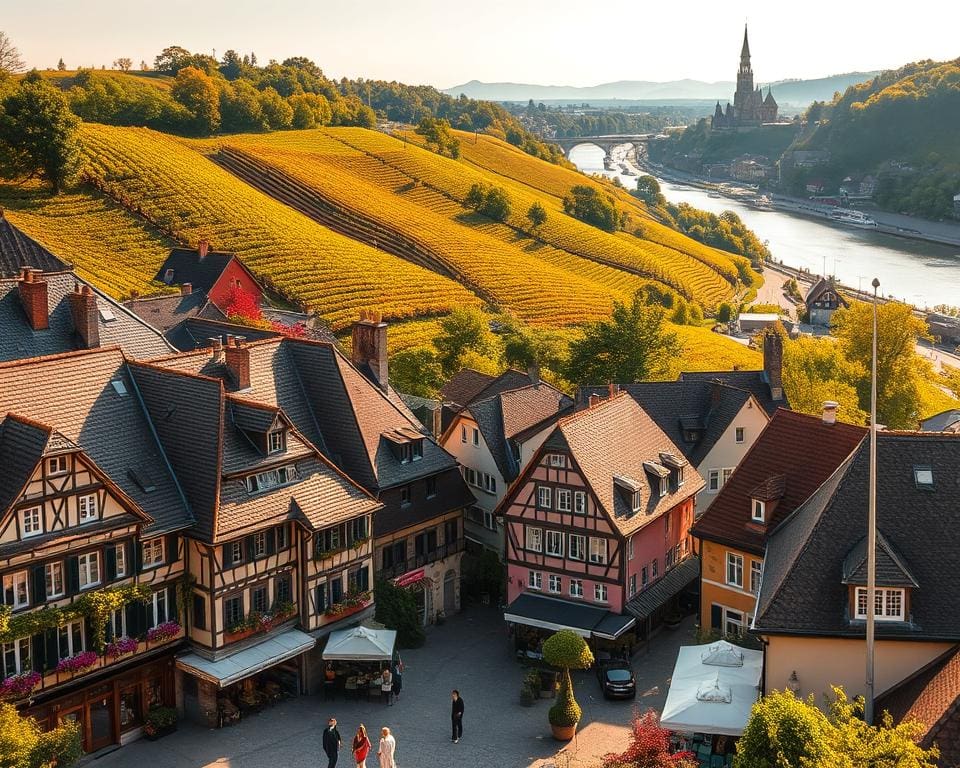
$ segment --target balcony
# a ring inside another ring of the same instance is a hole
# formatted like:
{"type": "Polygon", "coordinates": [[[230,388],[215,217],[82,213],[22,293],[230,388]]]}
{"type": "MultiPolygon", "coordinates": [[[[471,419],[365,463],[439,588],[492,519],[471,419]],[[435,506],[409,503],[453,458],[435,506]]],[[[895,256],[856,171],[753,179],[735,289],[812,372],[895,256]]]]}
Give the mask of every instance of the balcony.
{"type": "Polygon", "coordinates": [[[464,538],[459,538],[451,542],[441,545],[434,549],[396,563],[391,566],[378,570],[375,578],[388,580],[398,577],[410,571],[438,561],[463,550],[464,546],[464,538]]]}

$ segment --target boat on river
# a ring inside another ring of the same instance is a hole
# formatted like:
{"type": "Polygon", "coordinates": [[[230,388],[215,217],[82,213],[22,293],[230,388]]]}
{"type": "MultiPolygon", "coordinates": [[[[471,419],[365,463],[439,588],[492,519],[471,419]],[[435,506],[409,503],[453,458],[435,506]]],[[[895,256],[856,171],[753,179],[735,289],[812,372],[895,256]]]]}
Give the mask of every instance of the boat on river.
{"type": "Polygon", "coordinates": [[[877,224],[875,220],[861,211],[840,208],[836,208],[828,213],[828,219],[835,222],[854,227],[867,229],[876,228],[877,224]]]}
{"type": "Polygon", "coordinates": [[[759,210],[770,211],[774,210],[773,204],[769,197],[762,195],[752,200],[750,205],[759,210]]]}

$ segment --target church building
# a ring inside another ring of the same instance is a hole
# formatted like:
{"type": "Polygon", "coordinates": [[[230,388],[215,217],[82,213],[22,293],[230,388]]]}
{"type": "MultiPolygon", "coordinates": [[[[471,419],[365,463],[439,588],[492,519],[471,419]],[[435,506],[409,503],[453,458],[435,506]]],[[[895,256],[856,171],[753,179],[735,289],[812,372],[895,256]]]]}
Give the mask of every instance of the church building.
{"type": "Polygon", "coordinates": [[[754,126],[763,123],[776,122],[778,117],[778,106],[769,87],[765,98],[760,87],[754,88],[754,81],[746,25],[745,28],[737,80],[737,84],[733,106],[728,102],[724,111],[718,100],[710,125],[714,129],[736,128],[742,126],[754,126]]]}

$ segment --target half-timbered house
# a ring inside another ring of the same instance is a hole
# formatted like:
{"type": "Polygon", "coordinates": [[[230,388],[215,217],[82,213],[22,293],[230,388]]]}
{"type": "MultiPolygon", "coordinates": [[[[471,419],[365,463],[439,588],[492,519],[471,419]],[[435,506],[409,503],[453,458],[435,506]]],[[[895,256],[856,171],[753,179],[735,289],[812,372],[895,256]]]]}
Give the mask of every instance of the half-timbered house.
{"type": "Polygon", "coordinates": [[[622,392],[604,400],[594,397],[587,408],[561,419],[508,493],[498,511],[505,519],[508,607],[504,616],[514,627],[520,644],[531,651],[540,629],[570,628],[583,636],[629,646],[648,633],[662,608],[697,576],[697,560],[691,556],[689,528],[693,520],[695,498],[704,483],[669,438],[630,396],[622,392]]]}

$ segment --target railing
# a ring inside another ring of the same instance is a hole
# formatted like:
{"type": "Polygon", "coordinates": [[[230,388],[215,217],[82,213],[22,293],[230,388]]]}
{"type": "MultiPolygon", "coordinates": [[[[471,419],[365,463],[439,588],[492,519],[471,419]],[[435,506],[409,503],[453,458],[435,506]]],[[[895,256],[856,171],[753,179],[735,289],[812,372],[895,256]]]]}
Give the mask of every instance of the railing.
{"type": "Polygon", "coordinates": [[[376,574],[377,578],[389,580],[400,576],[410,571],[443,559],[464,549],[464,538],[459,538],[453,541],[439,546],[434,549],[396,563],[391,566],[380,569],[376,574]]]}

